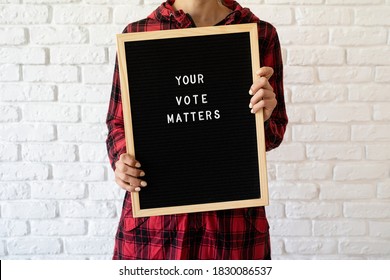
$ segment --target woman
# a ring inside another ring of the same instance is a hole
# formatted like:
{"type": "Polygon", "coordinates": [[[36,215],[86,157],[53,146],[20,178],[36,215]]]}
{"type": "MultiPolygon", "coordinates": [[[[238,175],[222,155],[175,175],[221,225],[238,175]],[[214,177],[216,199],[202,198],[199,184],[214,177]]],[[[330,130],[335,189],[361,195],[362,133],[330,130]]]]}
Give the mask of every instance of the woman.
{"type": "MultiPolygon", "coordinates": [[[[115,172],[116,183],[127,191],[117,232],[113,259],[270,259],[270,244],[268,226],[264,207],[260,207],[175,215],[170,215],[145,218],[133,218],[132,214],[130,193],[140,191],[148,184],[142,179],[147,171],[142,170],[139,162],[126,153],[124,129],[118,68],[117,64],[115,67],[112,94],[107,119],[109,134],[107,140],[107,145],[110,161],[115,172]]],[[[268,23],[259,20],[249,9],[243,8],[236,2],[231,1],[207,0],[168,0],[159,7],[147,18],[128,25],[123,32],[136,32],[245,23],[254,22],[258,24],[260,56],[262,67],[257,72],[259,79],[252,85],[248,85],[249,93],[253,97],[248,96],[249,106],[248,113],[255,113],[263,107],[265,125],[266,147],[268,151],[281,144],[287,123],[283,94],[283,69],[279,41],[275,28],[268,23]]]]}

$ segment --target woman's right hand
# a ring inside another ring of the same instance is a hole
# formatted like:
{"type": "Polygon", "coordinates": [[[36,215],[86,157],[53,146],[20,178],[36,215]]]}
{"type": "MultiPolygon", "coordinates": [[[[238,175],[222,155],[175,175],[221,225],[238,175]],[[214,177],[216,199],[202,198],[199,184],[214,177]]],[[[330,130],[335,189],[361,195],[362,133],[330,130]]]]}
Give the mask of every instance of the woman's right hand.
{"type": "Polygon", "coordinates": [[[141,187],[146,187],[147,183],[139,178],[145,176],[145,172],[139,169],[141,165],[136,159],[129,154],[125,153],[120,155],[119,160],[115,164],[116,169],[115,170],[115,181],[119,186],[127,191],[132,192],[139,192],[141,189],[141,187]]]}

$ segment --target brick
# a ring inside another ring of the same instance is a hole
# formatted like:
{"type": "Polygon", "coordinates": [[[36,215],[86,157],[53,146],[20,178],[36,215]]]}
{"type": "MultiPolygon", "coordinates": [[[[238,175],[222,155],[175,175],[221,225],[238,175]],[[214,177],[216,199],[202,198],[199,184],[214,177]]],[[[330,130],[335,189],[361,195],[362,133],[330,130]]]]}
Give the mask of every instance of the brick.
{"type": "Polygon", "coordinates": [[[16,122],[20,120],[20,112],[19,108],[14,106],[8,105],[1,105],[0,103],[0,122],[16,122]]]}
{"type": "Polygon", "coordinates": [[[305,239],[299,238],[291,238],[286,240],[285,241],[285,249],[287,253],[295,254],[312,255],[333,254],[337,254],[337,241],[332,239],[306,238],[305,239]]]}
{"type": "Polygon", "coordinates": [[[332,169],[330,165],[326,163],[312,163],[301,163],[281,164],[277,164],[277,171],[276,169],[277,174],[276,175],[279,180],[324,180],[330,177],[332,173],[332,169]]]}
{"type": "Polygon", "coordinates": [[[113,242],[112,238],[102,237],[81,237],[77,238],[67,238],[65,241],[65,252],[69,254],[79,255],[90,254],[102,255],[105,254],[112,254],[113,250],[113,242]]]}
{"type": "Polygon", "coordinates": [[[321,202],[316,202],[286,202],[286,213],[288,218],[301,218],[299,219],[306,218],[310,219],[327,218],[333,218],[342,216],[342,207],[341,203],[321,202]]]}
{"type": "Polygon", "coordinates": [[[368,255],[384,255],[388,256],[390,253],[390,245],[388,241],[373,241],[365,239],[349,239],[340,241],[339,248],[339,252],[342,254],[361,255],[365,257],[368,255]]]}
{"type": "Polygon", "coordinates": [[[47,143],[45,144],[26,144],[22,145],[22,158],[27,161],[48,162],[71,162],[76,161],[77,155],[76,146],[72,145],[57,143],[51,144],[47,143]]]}
{"type": "Polygon", "coordinates": [[[350,65],[372,65],[376,66],[381,65],[390,65],[390,47],[386,48],[382,46],[383,47],[360,48],[353,48],[347,50],[347,63],[350,65]]]}
{"type": "Polygon", "coordinates": [[[373,119],[377,121],[390,121],[390,103],[385,103],[383,104],[375,104],[373,107],[373,119]]]}
{"type": "Polygon", "coordinates": [[[67,202],[60,202],[60,217],[65,218],[112,218],[116,217],[116,209],[114,204],[102,201],[100,202],[93,202],[85,201],[87,202],[75,201],[71,201],[67,202]]]}
{"type": "Polygon", "coordinates": [[[113,26],[100,26],[96,25],[98,26],[92,26],[89,28],[90,32],[90,40],[91,44],[96,45],[115,45],[116,43],[116,38],[115,34],[121,34],[124,28],[123,25],[113,26]]]}
{"type": "Polygon", "coordinates": [[[29,231],[28,226],[26,221],[12,220],[7,220],[3,219],[1,220],[0,221],[0,237],[8,237],[23,236],[27,235],[29,231]]]}
{"type": "MultiPolygon", "coordinates": [[[[349,100],[354,101],[362,102],[371,101],[390,101],[390,95],[387,93],[390,92],[390,85],[384,85],[386,84],[381,85],[375,84],[363,84],[361,85],[349,85],[349,100]]],[[[390,76],[390,71],[389,74],[390,76]]]]}
{"type": "Polygon", "coordinates": [[[71,47],[52,47],[50,50],[50,62],[54,64],[100,64],[106,62],[106,52],[105,48],[100,47],[84,46],[71,47]]]}
{"type": "Polygon", "coordinates": [[[321,122],[342,122],[363,121],[367,121],[371,120],[371,110],[367,105],[363,104],[327,104],[325,105],[319,105],[315,106],[316,117],[316,121],[321,122]]]}
{"type": "Polygon", "coordinates": [[[297,161],[304,160],[305,158],[305,149],[303,145],[301,144],[283,144],[276,149],[275,149],[267,153],[267,160],[272,161],[297,161]]]}
{"type": "Polygon", "coordinates": [[[25,29],[20,27],[7,27],[3,28],[0,28],[0,45],[13,45],[11,46],[25,44],[27,41],[27,35],[25,29]]]}
{"type": "Polygon", "coordinates": [[[114,23],[116,24],[120,24],[122,25],[127,24],[130,22],[134,22],[141,19],[146,18],[156,7],[156,5],[149,6],[136,6],[131,7],[128,5],[118,5],[114,8],[113,15],[114,23]]]}
{"type": "Polygon", "coordinates": [[[289,118],[289,123],[310,123],[314,121],[314,115],[315,115],[313,107],[311,106],[297,105],[294,104],[287,106],[286,111],[287,109],[287,114],[289,118]]]}
{"type": "Polygon", "coordinates": [[[46,64],[46,52],[44,48],[28,47],[19,48],[11,47],[2,47],[0,50],[0,63],[21,64],[46,64]]]}
{"type": "Polygon", "coordinates": [[[89,234],[92,236],[104,236],[111,237],[115,236],[117,230],[118,224],[118,220],[116,219],[104,219],[100,220],[91,220],[89,223],[89,234]]]}
{"type": "Polygon", "coordinates": [[[280,41],[282,46],[291,45],[306,45],[304,46],[311,45],[327,45],[329,38],[329,33],[328,28],[320,27],[316,27],[315,32],[313,32],[313,27],[297,26],[282,26],[278,28],[278,33],[280,41]]]}
{"type": "Polygon", "coordinates": [[[51,220],[35,220],[31,221],[31,234],[37,236],[59,236],[80,235],[85,235],[87,232],[87,223],[83,220],[60,220],[55,219],[51,220]]]}
{"type": "Polygon", "coordinates": [[[390,7],[383,7],[367,6],[365,7],[359,7],[355,9],[355,24],[357,25],[368,26],[377,26],[390,25],[390,19],[388,16],[390,13],[390,7]]]}
{"type": "Polygon", "coordinates": [[[105,123],[108,109],[108,101],[107,104],[103,105],[95,105],[91,106],[87,105],[82,107],[82,119],[84,123],[105,123]]]}
{"type": "Polygon", "coordinates": [[[342,48],[322,47],[316,48],[314,49],[309,47],[305,48],[300,47],[298,48],[294,47],[288,49],[288,58],[287,63],[290,65],[294,65],[307,66],[311,65],[315,66],[320,65],[341,65],[345,63],[345,52],[342,48]]]}
{"type": "Polygon", "coordinates": [[[290,84],[313,84],[315,81],[315,73],[313,68],[312,67],[302,66],[286,66],[284,72],[284,79],[285,83],[290,84]]]}
{"type": "Polygon", "coordinates": [[[361,180],[368,180],[373,179],[386,178],[389,174],[389,166],[384,165],[379,163],[348,163],[344,164],[339,164],[335,166],[334,171],[334,180],[338,181],[361,180]]]}
{"type": "Polygon", "coordinates": [[[102,166],[94,164],[77,164],[73,163],[71,164],[57,164],[53,165],[53,178],[57,180],[74,181],[79,181],[83,182],[88,181],[100,181],[104,180],[105,170],[102,166]]]}
{"type": "Polygon", "coordinates": [[[63,65],[65,66],[55,65],[50,65],[46,66],[23,66],[23,76],[25,81],[34,82],[60,82],[58,83],[65,82],[63,83],[70,82],[78,82],[79,78],[78,68],[75,66],[63,65]]]}
{"type": "Polygon", "coordinates": [[[27,180],[44,180],[48,178],[49,174],[49,168],[47,165],[38,163],[9,163],[6,165],[0,165],[0,181],[7,181],[20,180],[18,181],[27,180]]]}
{"type": "Polygon", "coordinates": [[[390,82],[390,67],[384,66],[379,66],[377,67],[376,68],[375,81],[378,82],[390,82]]]}
{"type": "Polygon", "coordinates": [[[328,237],[339,236],[363,236],[367,234],[367,226],[365,221],[342,220],[338,220],[324,221],[317,220],[313,222],[313,232],[314,236],[324,236],[328,237]]]}
{"type": "Polygon", "coordinates": [[[83,183],[67,182],[49,181],[44,182],[34,182],[30,183],[31,189],[31,197],[35,199],[52,199],[56,200],[63,199],[81,199],[85,197],[86,193],[86,188],[83,183]]]}
{"type": "Polygon", "coordinates": [[[90,85],[67,84],[63,85],[59,85],[58,100],[62,102],[79,103],[103,103],[108,107],[111,90],[111,85],[90,85]]]}
{"type": "Polygon", "coordinates": [[[23,119],[27,121],[33,122],[37,121],[42,122],[60,122],[64,123],[71,122],[78,122],[80,119],[80,110],[79,106],[73,105],[68,105],[53,103],[47,103],[43,104],[29,104],[23,107],[23,119]]]}
{"type": "Polygon", "coordinates": [[[342,200],[363,199],[375,198],[376,194],[376,189],[374,185],[368,184],[357,183],[353,184],[348,184],[334,182],[322,183],[320,187],[320,200],[334,200],[338,199],[342,200]]]}
{"type": "Polygon", "coordinates": [[[8,246],[7,246],[9,254],[20,255],[27,255],[48,254],[60,254],[62,250],[62,244],[60,239],[50,238],[39,238],[27,237],[25,238],[16,238],[8,241],[8,246]]]}
{"type": "Polygon", "coordinates": [[[370,236],[384,238],[390,238],[390,222],[386,221],[369,221],[369,230],[370,236]]]}
{"type": "MultiPolygon", "coordinates": [[[[5,256],[7,254],[6,251],[6,247],[3,241],[1,239],[0,241],[0,256],[5,256]]],[[[3,258],[2,258],[3,260],[5,259],[3,258]]]]}
{"type": "Polygon", "coordinates": [[[250,7],[252,12],[262,19],[266,21],[271,22],[277,26],[282,25],[288,25],[292,23],[293,21],[293,11],[291,8],[282,6],[276,7],[264,5],[254,5],[250,7]]]}
{"type": "Polygon", "coordinates": [[[281,236],[285,237],[290,236],[311,236],[312,228],[312,226],[311,221],[307,220],[288,220],[285,219],[281,220],[273,220],[270,224],[270,234],[273,236],[281,236]]]}
{"type": "Polygon", "coordinates": [[[86,5],[68,6],[63,6],[59,5],[54,7],[53,16],[54,22],[58,24],[105,24],[110,23],[110,8],[103,6],[86,5]]]}
{"type": "Polygon", "coordinates": [[[389,160],[390,158],[390,144],[381,144],[377,143],[379,144],[374,144],[366,145],[366,158],[369,160],[389,160]]]}
{"type": "Polygon", "coordinates": [[[56,87],[49,85],[42,85],[20,84],[4,84],[0,86],[0,91],[1,93],[0,97],[0,101],[54,101],[55,99],[56,87]]]}
{"type": "Polygon", "coordinates": [[[73,125],[57,125],[59,139],[63,141],[69,142],[105,142],[107,135],[107,129],[106,125],[100,124],[102,125],[90,124],[77,124],[73,125]]]}
{"type": "Polygon", "coordinates": [[[112,82],[113,68],[110,64],[110,66],[104,65],[100,65],[102,66],[84,66],[83,69],[82,74],[83,78],[83,82],[87,84],[111,84],[112,82]]]}
{"type": "Polygon", "coordinates": [[[88,183],[88,187],[89,199],[92,200],[118,200],[122,199],[124,194],[122,191],[122,189],[113,182],[112,183],[104,182],[100,182],[98,183],[88,183]]]}
{"type": "Polygon", "coordinates": [[[70,44],[83,44],[88,42],[88,31],[85,27],[77,26],[33,26],[29,28],[30,35],[30,39],[32,43],[39,45],[46,45],[59,44],[63,45],[70,44]]]}
{"type": "Polygon", "coordinates": [[[330,30],[330,43],[334,45],[347,46],[365,46],[385,44],[386,43],[387,31],[382,27],[363,27],[335,27],[330,30]]]}
{"type": "Polygon", "coordinates": [[[26,199],[30,197],[30,188],[26,183],[22,182],[0,182],[0,200],[15,200],[26,199]]]}
{"type": "Polygon", "coordinates": [[[340,7],[324,7],[324,6],[319,9],[316,7],[299,7],[295,9],[295,14],[296,20],[299,25],[350,25],[353,21],[353,10],[348,8],[340,7]]]}
{"type": "Polygon", "coordinates": [[[373,219],[390,218],[390,203],[380,202],[344,202],[344,216],[348,218],[362,218],[373,219]]]}
{"type": "Polygon", "coordinates": [[[352,140],[355,141],[387,141],[390,137],[390,125],[381,125],[375,124],[377,125],[371,124],[373,125],[352,125],[352,140]]]}
{"type": "Polygon", "coordinates": [[[107,163],[108,161],[107,151],[106,144],[104,143],[98,143],[100,144],[93,143],[89,143],[87,144],[83,144],[79,145],[79,151],[80,161],[83,162],[95,162],[107,163]]]}
{"type": "Polygon", "coordinates": [[[319,78],[320,82],[344,83],[362,83],[369,82],[373,80],[373,72],[371,67],[352,67],[344,66],[342,67],[318,67],[319,78]]]}
{"type": "Polygon", "coordinates": [[[20,69],[18,65],[8,64],[1,64],[0,67],[0,81],[11,82],[20,80],[20,69]]]}
{"type": "Polygon", "coordinates": [[[0,143],[0,162],[7,161],[16,161],[18,160],[18,156],[19,150],[18,145],[13,144],[9,143],[0,143]]]}
{"type": "Polygon", "coordinates": [[[336,142],[349,140],[350,136],[349,127],[342,125],[336,125],[324,124],[322,125],[316,124],[312,125],[294,125],[292,128],[292,137],[294,141],[307,142],[336,142]]]}
{"type": "Polygon", "coordinates": [[[359,160],[363,158],[363,147],[358,145],[346,144],[333,144],[330,143],[326,144],[306,144],[306,154],[309,159],[320,160],[359,160]]]}
{"type": "Polygon", "coordinates": [[[285,207],[283,203],[281,203],[273,202],[273,203],[266,207],[267,217],[271,219],[278,219],[285,218],[285,207]]]}
{"type": "Polygon", "coordinates": [[[27,141],[48,141],[55,140],[56,137],[53,125],[39,124],[27,124],[23,123],[17,124],[0,124],[0,141],[6,141],[11,142],[18,141],[22,142],[27,141]]]}
{"type": "Polygon", "coordinates": [[[300,183],[278,182],[270,182],[269,187],[269,195],[272,200],[311,200],[317,198],[319,193],[318,188],[315,184],[309,183],[300,183]]]}
{"type": "Polygon", "coordinates": [[[331,102],[341,102],[347,100],[347,94],[348,90],[347,87],[340,85],[322,85],[295,85],[291,87],[292,92],[291,97],[291,101],[294,103],[310,103],[331,102]]]}
{"type": "Polygon", "coordinates": [[[377,194],[378,198],[382,198],[387,199],[385,198],[390,198],[390,181],[383,181],[385,182],[380,182],[377,187],[378,188],[377,191],[378,192],[377,194]]]}
{"type": "Polygon", "coordinates": [[[49,19],[49,11],[47,6],[43,5],[0,5],[0,24],[38,24],[47,23],[49,19]]]}
{"type": "Polygon", "coordinates": [[[2,217],[6,218],[21,219],[47,219],[56,217],[57,206],[55,202],[38,202],[26,200],[22,202],[10,202],[3,204],[2,209],[2,217]]]}

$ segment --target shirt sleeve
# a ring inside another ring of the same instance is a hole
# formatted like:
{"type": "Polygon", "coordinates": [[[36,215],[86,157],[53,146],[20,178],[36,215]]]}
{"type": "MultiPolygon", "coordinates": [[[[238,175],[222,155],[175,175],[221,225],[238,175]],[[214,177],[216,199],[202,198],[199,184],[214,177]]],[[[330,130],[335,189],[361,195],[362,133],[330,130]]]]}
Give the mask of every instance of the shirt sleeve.
{"type": "Polygon", "coordinates": [[[114,71],[113,76],[113,80],[111,94],[107,116],[106,121],[107,126],[108,130],[108,134],[106,142],[108,154],[108,156],[112,167],[115,171],[115,163],[119,158],[121,154],[126,152],[126,147],[124,125],[122,106],[120,84],[118,65],[118,62],[116,58],[114,71]]]}
{"type": "Polygon", "coordinates": [[[274,27],[268,29],[270,33],[268,40],[264,40],[260,50],[261,66],[268,66],[274,68],[274,73],[269,81],[274,90],[277,100],[277,104],[271,116],[264,124],[265,134],[266,150],[269,151],[279,146],[283,139],[286,128],[288,122],[288,118],[286,112],[284,97],[283,76],[283,66],[280,43],[276,30],[274,27]]]}

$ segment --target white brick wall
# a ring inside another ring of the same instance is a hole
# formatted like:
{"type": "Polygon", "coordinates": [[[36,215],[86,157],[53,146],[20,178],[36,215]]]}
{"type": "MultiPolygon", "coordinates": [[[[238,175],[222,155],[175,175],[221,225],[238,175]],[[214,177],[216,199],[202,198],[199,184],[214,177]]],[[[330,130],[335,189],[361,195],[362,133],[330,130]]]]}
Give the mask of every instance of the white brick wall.
{"type": "MultiPolygon", "coordinates": [[[[109,98],[115,52],[115,34],[121,32],[127,23],[147,16],[161,1],[149,0],[130,1],[126,0],[6,0],[0,2],[0,255],[2,259],[110,259],[124,192],[114,184],[105,149],[106,128],[104,122],[109,98]]],[[[272,237],[273,259],[390,259],[390,5],[389,0],[242,0],[241,4],[248,6],[257,14],[277,27],[283,50],[287,108],[290,118],[285,140],[279,149],[268,153],[271,204],[267,209],[272,237]]]]}

